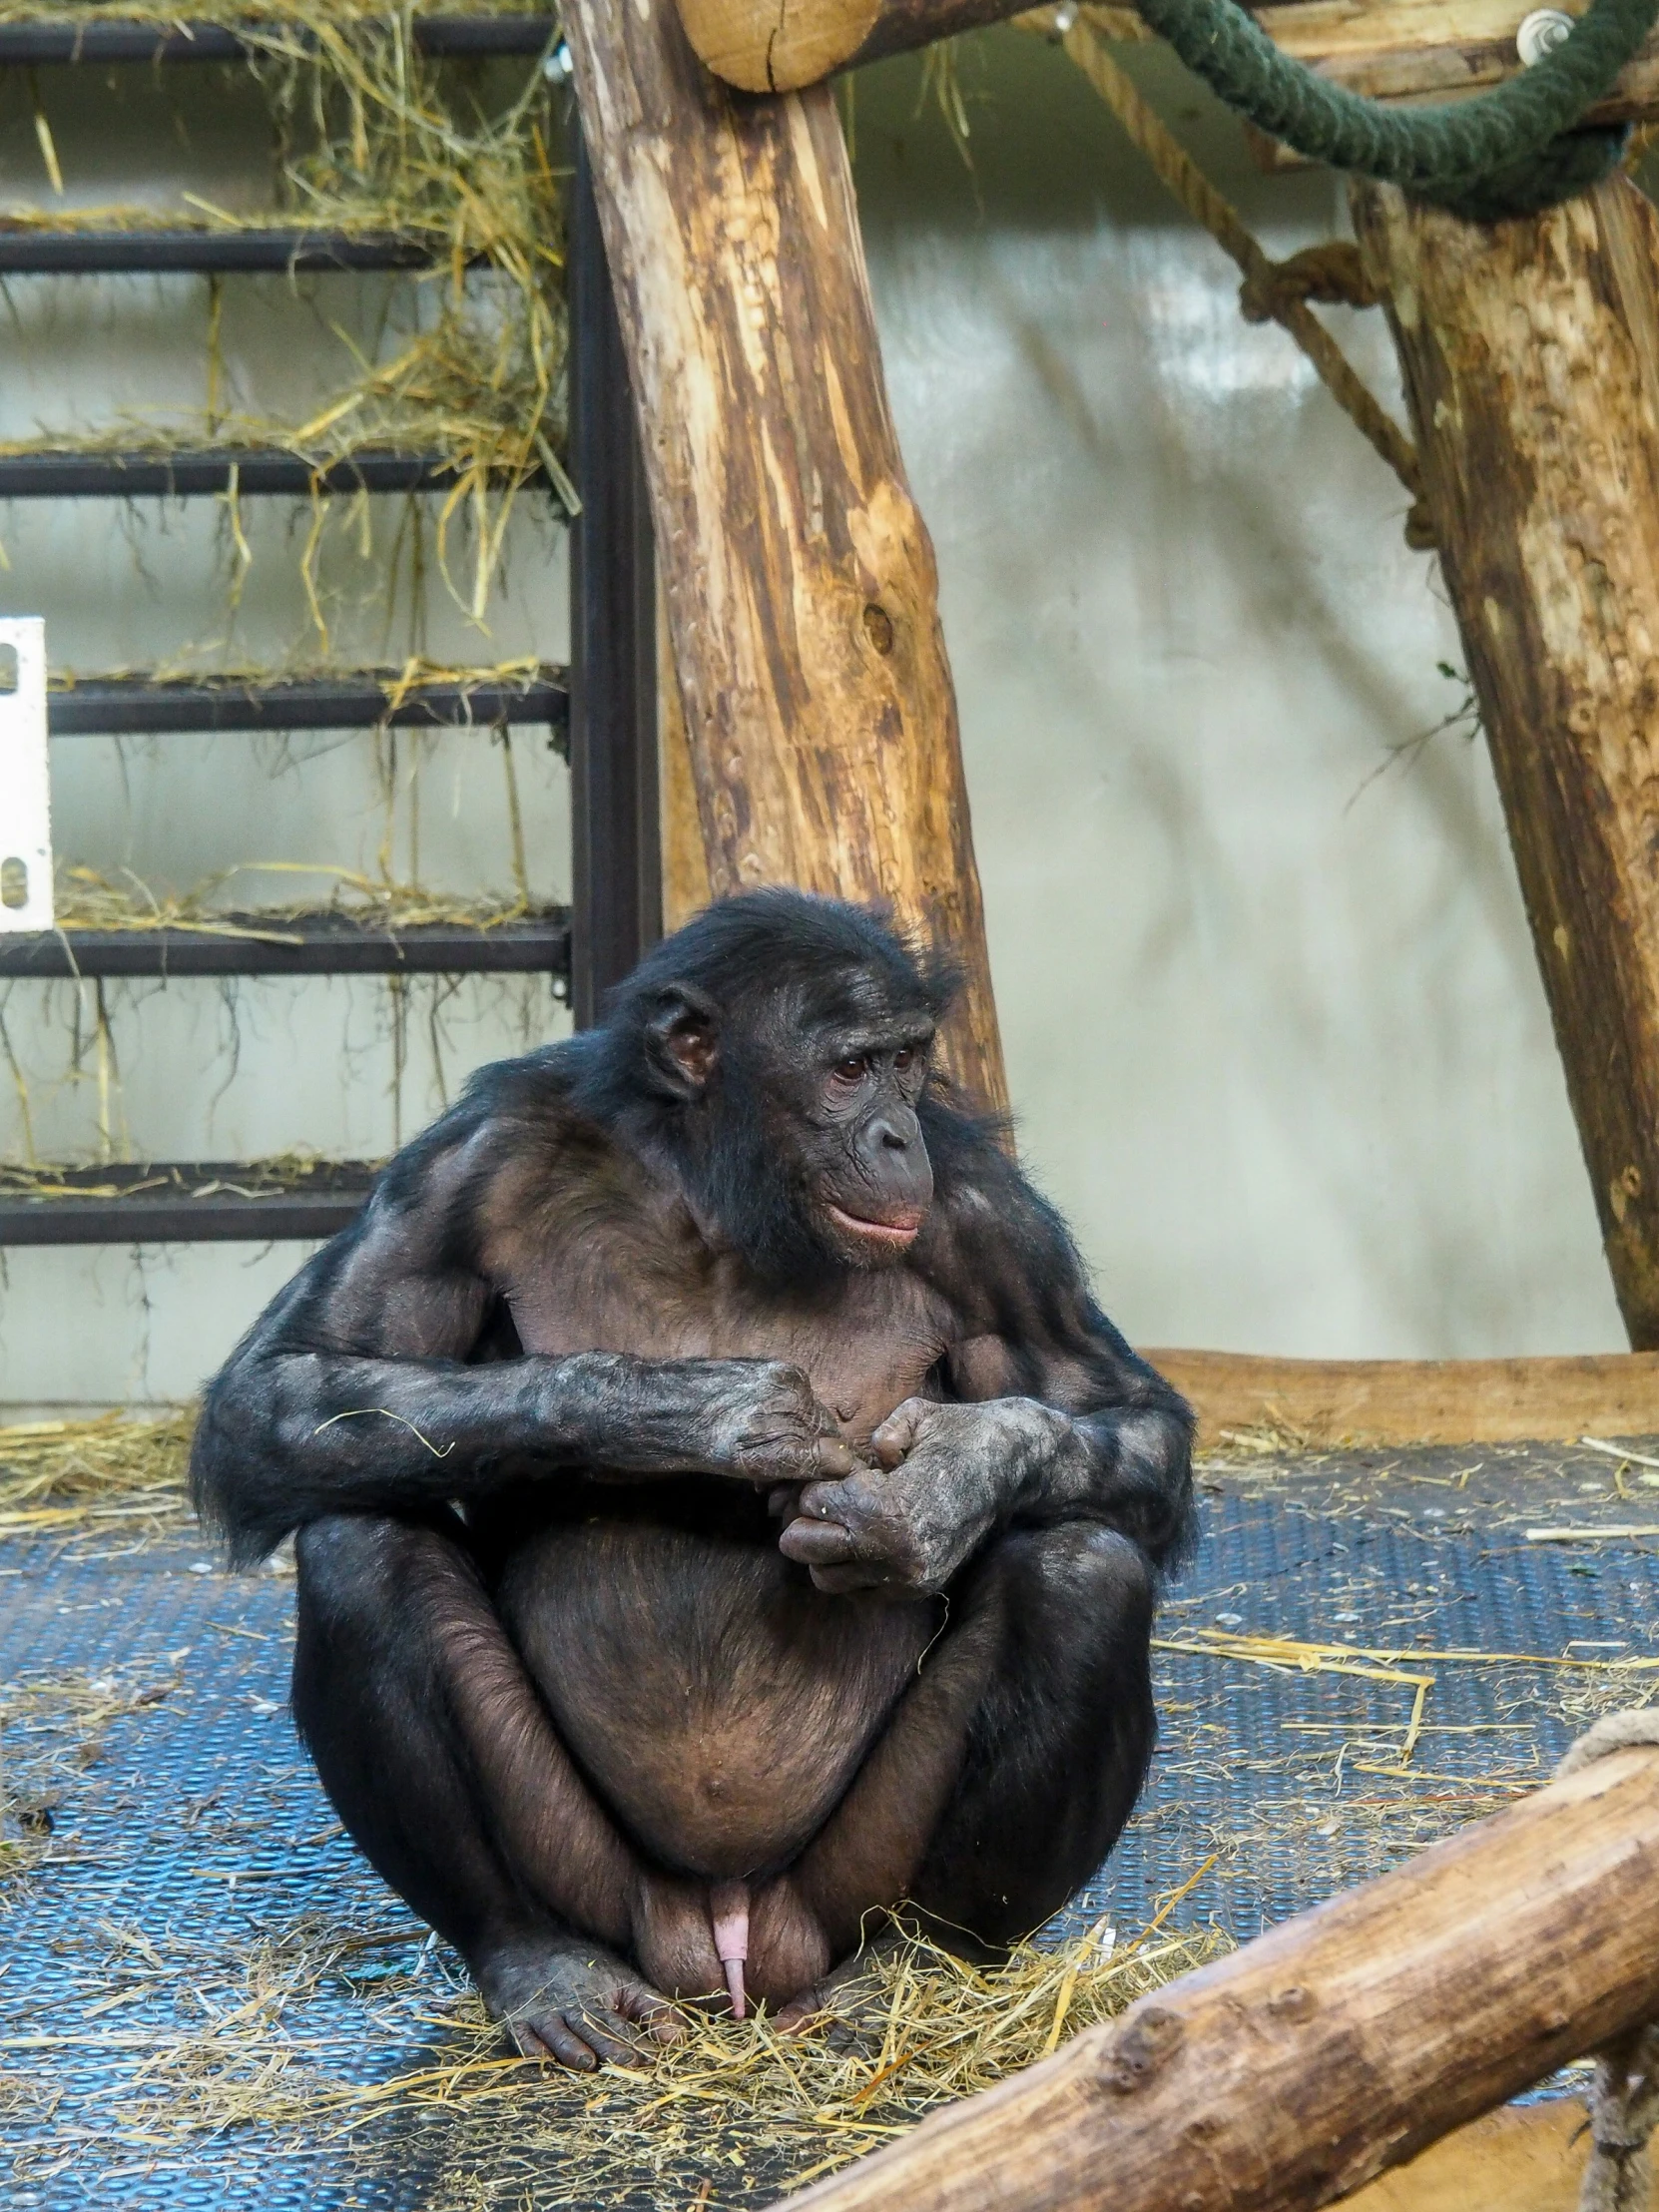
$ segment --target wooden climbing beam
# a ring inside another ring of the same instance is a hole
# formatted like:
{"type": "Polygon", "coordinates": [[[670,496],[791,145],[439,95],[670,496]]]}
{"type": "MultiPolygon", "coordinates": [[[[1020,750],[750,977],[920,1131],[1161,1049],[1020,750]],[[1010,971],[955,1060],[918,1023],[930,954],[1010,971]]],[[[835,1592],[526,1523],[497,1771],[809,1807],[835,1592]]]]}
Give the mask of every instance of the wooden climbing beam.
{"type": "Polygon", "coordinates": [[[738,99],[697,64],[673,8],[572,0],[562,12],[644,448],[659,568],[710,882],[717,895],[775,881],[859,899],[884,899],[955,952],[967,975],[962,1008],[944,1040],[948,1067],[973,1093],[1000,1107],[1005,1091],[951,681],[940,630],[933,548],[907,487],[886,397],[845,147],[830,90],[761,103],[738,99]]]}
{"type": "MultiPolygon", "coordinates": [[[[688,35],[702,61],[730,84],[754,92],[797,90],[840,71],[1016,16],[1034,29],[1082,19],[1110,38],[1131,39],[1151,36],[1132,7],[1090,6],[1028,10],[1024,0],[800,0],[782,12],[774,0],[678,0],[688,35]]],[[[1516,34],[1533,0],[1278,0],[1250,11],[1284,51],[1348,90],[1386,102],[1416,103],[1484,91],[1520,71],[1516,34]]],[[[1657,33],[1586,120],[1599,123],[1659,117],[1659,38],[1657,33]]],[[[1583,12],[1577,0],[1565,12],[1583,12]]]]}
{"type": "Polygon", "coordinates": [[[1407,201],[1390,187],[1356,186],[1354,212],[1370,277],[1387,305],[1407,391],[1429,519],[1480,710],[1620,1308],[1634,1350],[1659,1349],[1659,215],[1635,185],[1618,176],[1546,215],[1485,228],[1407,201]]]}
{"type": "Polygon", "coordinates": [[[1118,2021],[1087,2029],[1049,2060],[929,2119],[901,2141],[788,2201],[795,2212],[1315,2212],[1580,2055],[1659,2015],[1659,1749],[1619,1751],[1422,1853],[1399,1870],[1279,1927],[1226,1959],[1141,1999],[1118,2021]]]}
{"type": "Polygon", "coordinates": [[[1659,1436],[1659,1353],[1442,1361],[1293,1359],[1192,1350],[1155,1349],[1144,1355],[1188,1397],[1198,1415],[1200,1446],[1217,1444],[1228,1431],[1272,1428],[1318,1445],[1341,1443],[1477,1443],[1659,1436]]]}

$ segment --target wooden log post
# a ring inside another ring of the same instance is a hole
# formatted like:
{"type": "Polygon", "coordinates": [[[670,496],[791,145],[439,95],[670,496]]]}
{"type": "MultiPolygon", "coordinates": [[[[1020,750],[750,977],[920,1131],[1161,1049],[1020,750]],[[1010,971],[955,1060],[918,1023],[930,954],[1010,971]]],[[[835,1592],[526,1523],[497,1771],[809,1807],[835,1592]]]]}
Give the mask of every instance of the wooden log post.
{"type": "Polygon", "coordinates": [[[886,397],[845,148],[830,91],[759,102],[736,96],[699,65],[672,6],[571,0],[563,14],[644,445],[662,587],[678,673],[712,889],[718,894],[773,881],[859,899],[883,898],[954,950],[968,974],[963,1008],[945,1047],[950,1070],[973,1092],[1000,1107],[1005,1093],[951,682],[938,618],[933,548],[907,488],[886,397]]]}
{"type": "Polygon", "coordinates": [[[1119,2021],[1084,2031],[1050,2060],[928,2120],[903,2140],[788,2201],[794,2212],[1315,2212],[1585,2051],[1659,2014],[1659,1750],[1620,1751],[1421,1854],[1401,1869],[1274,1930],[1235,1954],[1137,2002],[1119,2021]]]}
{"type": "MultiPolygon", "coordinates": [[[[1272,0],[1250,11],[1282,50],[1348,90],[1385,102],[1461,96],[1495,86],[1522,69],[1516,35],[1535,0],[1272,0]]],[[[796,0],[786,9],[775,0],[678,0],[684,24],[698,56],[727,83],[754,92],[798,90],[837,72],[1019,15],[1031,29],[1053,21],[1054,9],[1029,7],[1028,0],[796,0]]],[[[1659,37],[1656,32],[1585,120],[1610,123],[1645,118],[1659,109],[1659,37]]],[[[1130,39],[1152,36],[1131,5],[1084,2],[1081,16],[1105,37],[1130,39]]]]}
{"type": "Polygon", "coordinates": [[[1415,426],[1425,497],[1486,733],[1621,1311],[1633,1348],[1659,1348],[1659,217],[1635,186],[1620,177],[1536,219],[1476,228],[1380,186],[1356,188],[1356,217],[1368,265],[1387,302],[1415,426]]]}

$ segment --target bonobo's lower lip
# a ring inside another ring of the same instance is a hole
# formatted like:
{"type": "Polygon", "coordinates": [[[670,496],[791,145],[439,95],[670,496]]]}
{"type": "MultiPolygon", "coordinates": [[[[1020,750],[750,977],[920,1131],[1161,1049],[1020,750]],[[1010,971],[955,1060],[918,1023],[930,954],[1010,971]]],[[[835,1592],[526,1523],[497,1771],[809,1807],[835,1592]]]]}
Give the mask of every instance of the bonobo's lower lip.
{"type": "Polygon", "coordinates": [[[925,1214],[919,1209],[910,1210],[885,1222],[854,1215],[830,1201],[827,1210],[840,1226],[861,1239],[897,1249],[909,1246],[917,1236],[925,1214]]]}

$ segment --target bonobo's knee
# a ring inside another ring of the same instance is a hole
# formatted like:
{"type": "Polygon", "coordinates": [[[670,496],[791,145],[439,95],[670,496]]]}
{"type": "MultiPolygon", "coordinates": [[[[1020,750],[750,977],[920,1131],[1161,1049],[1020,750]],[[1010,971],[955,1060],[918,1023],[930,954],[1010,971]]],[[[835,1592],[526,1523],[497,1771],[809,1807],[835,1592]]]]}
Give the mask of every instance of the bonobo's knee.
{"type": "Polygon", "coordinates": [[[412,1519],[361,1512],[323,1516],[301,1526],[295,1533],[295,1559],[301,1603],[320,1613],[345,1619],[381,1609],[406,1594],[410,1582],[445,1564],[457,1563],[464,1547],[464,1529],[451,1516],[435,1514],[412,1519]]]}
{"type": "Polygon", "coordinates": [[[1046,1610],[1057,1608],[1080,1628],[1110,1629],[1115,1641],[1150,1638],[1155,1602],[1155,1574],[1146,1554],[1133,1540],[1102,1524],[1076,1521],[1045,1528],[1011,1530],[994,1549],[993,1557],[1027,1602],[1034,1600],[1046,1610]]]}

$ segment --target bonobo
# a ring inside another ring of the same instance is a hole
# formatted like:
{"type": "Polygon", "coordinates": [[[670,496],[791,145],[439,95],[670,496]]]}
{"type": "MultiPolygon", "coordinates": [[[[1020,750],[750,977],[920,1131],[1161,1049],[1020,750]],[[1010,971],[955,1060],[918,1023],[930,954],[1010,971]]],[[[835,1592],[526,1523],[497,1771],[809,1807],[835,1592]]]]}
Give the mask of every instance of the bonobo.
{"type": "Polygon", "coordinates": [[[720,902],[653,950],[615,995],[603,1027],[481,1071],[461,1102],[389,1164],[360,1218],[307,1264],[243,1341],[209,1390],[192,1462],[196,1497],[246,1562],[297,1529],[296,1719],[341,1819],[381,1875],[459,1950],[521,2049],[581,2067],[635,2056],[638,2031],[674,2037],[673,1996],[763,1997],[787,2030],[812,2017],[872,1913],[906,1899],[951,1943],[996,1947],[1040,1924],[1097,1868],[1130,1814],[1152,1746],[1149,1645],[1155,1573],[1190,1531],[1189,1409],[1097,1310],[1061,1222],[928,1061],[952,978],[864,909],[779,889],[720,902]]]}

